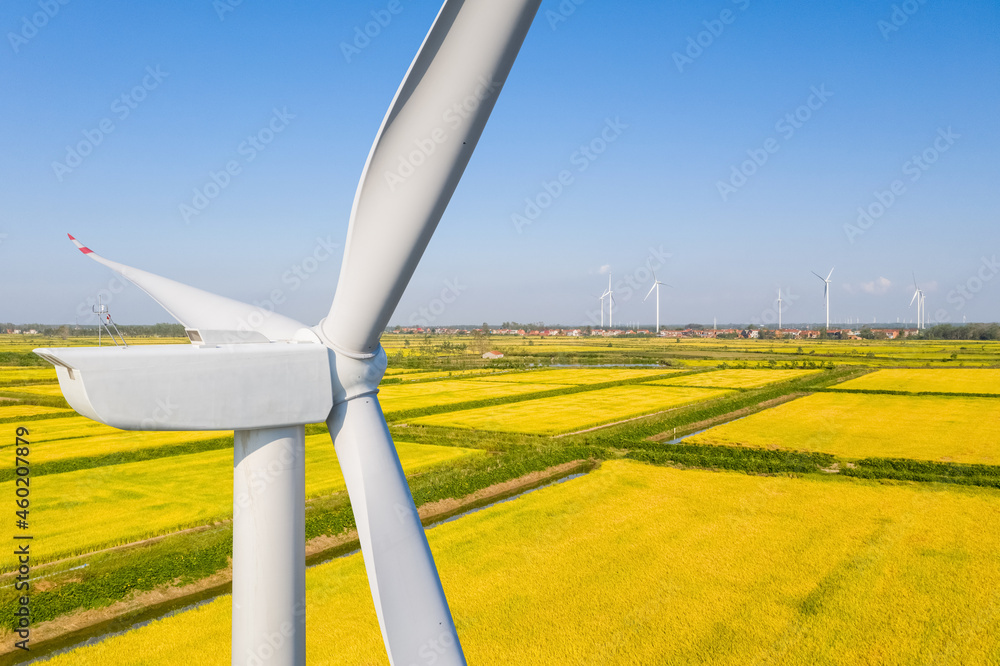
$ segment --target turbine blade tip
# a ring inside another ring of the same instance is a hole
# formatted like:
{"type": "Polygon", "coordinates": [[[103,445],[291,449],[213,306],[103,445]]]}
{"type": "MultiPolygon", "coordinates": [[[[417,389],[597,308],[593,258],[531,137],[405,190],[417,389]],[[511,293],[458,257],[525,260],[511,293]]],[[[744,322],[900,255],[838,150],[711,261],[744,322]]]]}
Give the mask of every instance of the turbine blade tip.
{"type": "Polygon", "coordinates": [[[87,254],[93,253],[93,251],[84,245],[73,236],[70,234],[66,234],[69,238],[76,246],[82,253],[87,254]]]}

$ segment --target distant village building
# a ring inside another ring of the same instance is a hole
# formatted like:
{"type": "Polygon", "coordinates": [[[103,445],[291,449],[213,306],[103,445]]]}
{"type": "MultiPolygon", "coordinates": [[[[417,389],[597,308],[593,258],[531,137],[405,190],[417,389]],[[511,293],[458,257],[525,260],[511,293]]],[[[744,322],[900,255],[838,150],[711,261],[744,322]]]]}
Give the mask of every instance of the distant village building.
{"type": "Polygon", "coordinates": [[[482,358],[492,360],[503,358],[504,354],[500,352],[496,351],[489,351],[482,354],[482,358]]]}

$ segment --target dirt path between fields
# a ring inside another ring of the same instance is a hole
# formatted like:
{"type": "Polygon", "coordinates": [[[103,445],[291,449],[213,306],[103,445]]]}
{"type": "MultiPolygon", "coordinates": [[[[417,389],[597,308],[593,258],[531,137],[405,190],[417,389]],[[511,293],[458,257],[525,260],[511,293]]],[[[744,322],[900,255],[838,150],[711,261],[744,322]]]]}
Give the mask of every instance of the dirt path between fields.
{"type": "MultiPolygon", "coordinates": [[[[688,425],[684,427],[684,433],[692,433],[747,416],[753,413],[767,409],[809,394],[805,392],[798,392],[785,395],[728,413],[688,425]]],[[[652,441],[660,441],[674,439],[674,432],[664,432],[647,438],[652,441]]]]}
{"type": "MultiPolygon", "coordinates": [[[[226,520],[215,523],[184,529],[136,541],[63,558],[38,564],[31,565],[33,570],[37,570],[92,557],[99,554],[117,551],[154,543],[167,538],[188,533],[198,532],[213,529],[232,521],[226,520]]],[[[16,576],[17,570],[0,573],[0,580],[16,576]]]]}
{"type": "MultiPolygon", "coordinates": [[[[559,438],[586,433],[601,429],[634,421],[653,417],[682,409],[691,406],[691,404],[686,404],[672,408],[617,421],[600,425],[585,429],[553,436],[553,438],[559,438]]],[[[708,404],[714,401],[707,401],[703,404],[708,404]]],[[[724,398],[719,398],[715,400],[720,400],[724,398]]]]}
{"type": "MultiPolygon", "coordinates": [[[[95,628],[95,633],[104,634],[128,629],[133,622],[129,617],[142,611],[160,606],[173,609],[186,598],[196,600],[227,592],[232,580],[231,567],[189,585],[178,587],[167,587],[145,592],[103,608],[80,611],[32,626],[31,630],[32,652],[44,655],[46,642],[56,642],[74,633],[81,634],[80,639],[85,640],[88,628],[95,628]]],[[[426,524],[447,518],[460,512],[511,496],[568,475],[576,471],[589,471],[597,465],[591,460],[576,460],[531,473],[509,481],[492,485],[459,499],[446,499],[421,505],[418,510],[421,520],[426,524]]],[[[315,559],[325,552],[357,546],[358,539],[356,529],[340,535],[315,537],[306,543],[306,559],[315,559]]],[[[100,551],[105,552],[123,549],[175,535],[215,528],[224,522],[180,531],[100,551]]],[[[0,657],[15,652],[13,632],[3,628],[0,632],[0,657]]],[[[59,561],[65,562],[87,556],[78,556],[59,561]]]]}

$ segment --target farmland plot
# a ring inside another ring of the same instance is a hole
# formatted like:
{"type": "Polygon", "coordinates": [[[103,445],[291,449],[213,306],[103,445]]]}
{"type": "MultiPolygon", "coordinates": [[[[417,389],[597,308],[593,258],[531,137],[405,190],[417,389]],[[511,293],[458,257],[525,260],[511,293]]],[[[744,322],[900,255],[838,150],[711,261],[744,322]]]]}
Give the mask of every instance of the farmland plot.
{"type": "Polygon", "coordinates": [[[1000,369],[946,368],[948,369],[883,369],[837,385],[831,388],[844,389],[888,390],[914,392],[981,393],[1000,394],[1000,369]]]}
{"type": "Polygon", "coordinates": [[[563,368],[536,370],[532,371],[500,374],[481,379],[480,381],[499,382],[520,382],[540,384],[544,383],[555,384],[578,385],[592,384],[666,375],[683,371],[652,368],[563,368]]]}
{"type": "Polygon", "coordinates": [[[540,434],[566,433],[666,410],[705,400],[720,398],[731,392],[722,390],[697,388],[676,388],[627,385],[530,400],[492,407],[485,407],[413,418],[412,423],[473,429],[540,434]]]}
{"type": "Polygon", "coordinates": [[[786,403],[765,411],[711,429],[686,440],[692,443],[734,445],[822,452],[849,458],[882,457],[1000,465],[1000,401],[995,398],[818,393],[786,403]]]}
{"type": "Polygon", "coordinates": [[[514,383],[507,384],[483,383],[467,380],[442,380],[438,381],[399,385],[391,385],[380,387],[378,396],[379,402],[386,413],[479,400],[512,396],[543,391],[550,391],[566,387],[566,385],[514,383]]]}
{"type": "MultiPolygon", "coordinates": [[[[995,597],[1000,585],[1000,522],[995,518],[1000,494],[994,490],[882,485],[859,481],[803,479],[675,470],[616,460],[582,478],[551,486],[431,529],[428,534],[468,661],[477,664],[722,664],[984,664],[1000,662],[1000,614],[995,597]]],[[[360,553],[308,570],[306,585],[309,617],[337,619],[307,623],[308,663],[343,665],[387,663],[360,553]]],[[[51,660],[52,666],[165,666],[184,662],[218,666],[229,664],[230,596],[51,660]]]]}

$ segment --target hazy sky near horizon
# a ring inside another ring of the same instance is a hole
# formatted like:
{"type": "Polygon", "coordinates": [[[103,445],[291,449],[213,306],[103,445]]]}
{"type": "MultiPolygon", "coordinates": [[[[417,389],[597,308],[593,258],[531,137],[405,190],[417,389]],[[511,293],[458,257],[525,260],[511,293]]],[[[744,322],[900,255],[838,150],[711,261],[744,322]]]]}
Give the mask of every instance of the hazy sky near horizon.
{"type": "MultiPolygon", "coordinates": [[[[766,3],[754,0],[700,2],[544,0],[471,163],[391,323],[435,325],[509,321],[578,324],[599,323],[599,298],[612,274],[616,290],[615,322],[654,322],[650,268],[672,287],[661,290],[661,322],[773,322],[776,290],[783,290],[785,322],[822,322],[824,285],[810,271],[831,275],[831,320],[913,320],[913,274],[925,292],[929,321],[1000,320],[1000,165],[1000,4],[992,0],[869,0],[851,3],[766,3]]],[[[95,323],[88,305],[103,293],[119,323],[169,322],[171,317],[136,287],[122,285],[108,269],[84,258],[66,238],[67,231],[108,258],[244,301],[261,303],[279,294],[278,311],[312,325],[328,312],[357,181],[388,104],[440,6],[437,2],[375,0],[344,3],[207,0],[149,3],[12,0],[0,7],[0,90],[0,322],[95,323]]]]}

